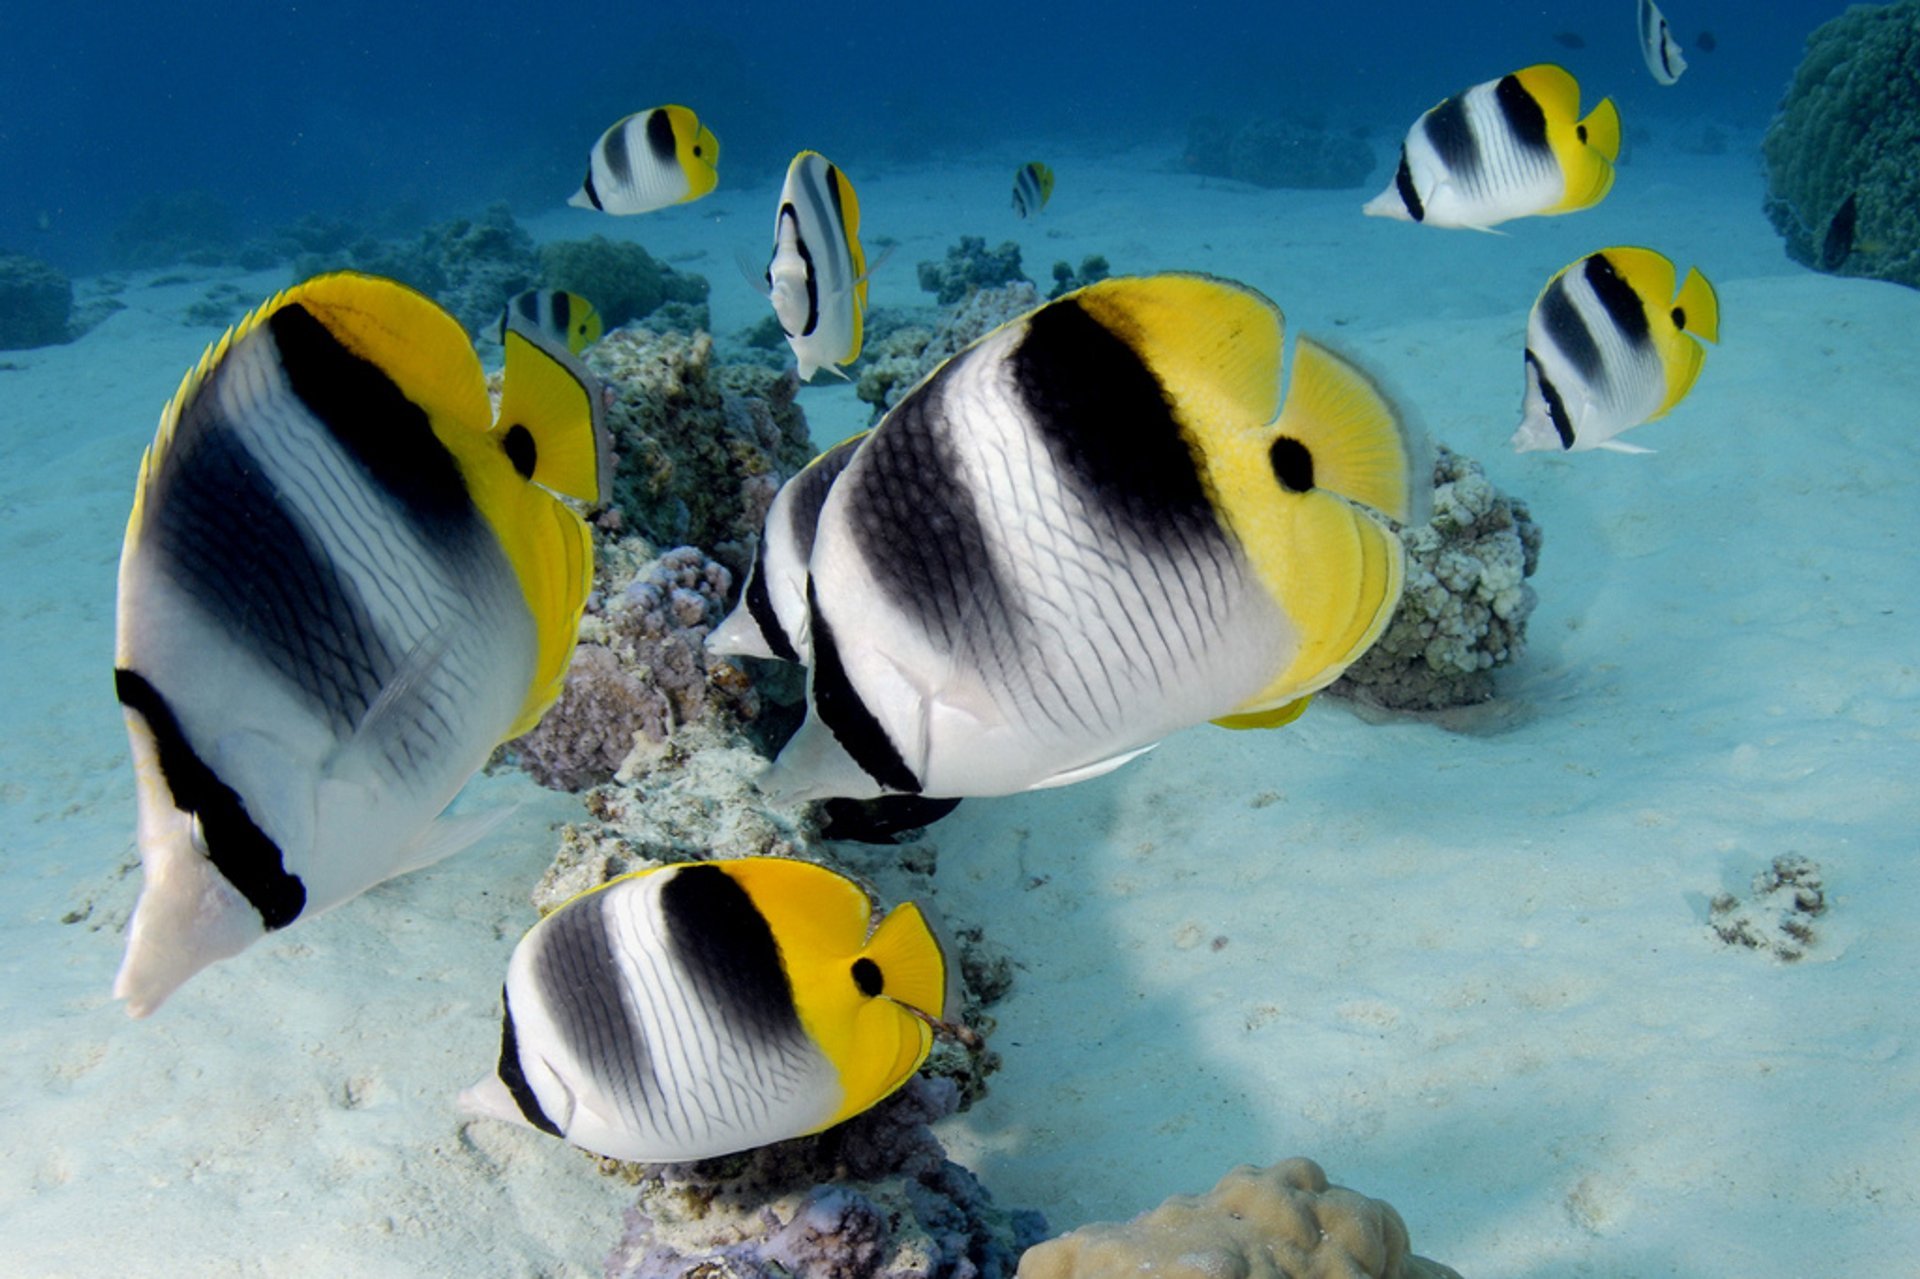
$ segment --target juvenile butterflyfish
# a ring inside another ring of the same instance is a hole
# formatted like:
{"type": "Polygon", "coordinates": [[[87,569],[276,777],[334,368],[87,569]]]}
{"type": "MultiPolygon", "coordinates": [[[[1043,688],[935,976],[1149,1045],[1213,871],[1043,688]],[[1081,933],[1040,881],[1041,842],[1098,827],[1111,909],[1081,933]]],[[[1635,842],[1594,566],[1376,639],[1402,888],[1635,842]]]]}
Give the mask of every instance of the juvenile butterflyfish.
{"type": "Polygon", "coordinates": [[[1555,64],[1540,64],[1466,90],[1429,109],[1408,131],[1392,184],[1363,207],[1366,214],[1442,227],[1487,230],[1501,222],[1524,216],[1564,214],[1596,205],[1611,189],[1620,143],[1620,120],[1611,99],[1604,99],[1584,118],[1580,116],[1580,90],[1573,76],[1555,64]]]}
{"type": "Polygon", "coordinates": [[[207,351],[168,404],[142,463],[119,568],[115,683],[132,743],[143,881],[114,990],[133,1016],[145,1016],[194,973],[276,931],[457,848],[461,822],[434,820],[500,742],[529,730],[559,694],[592,578],[588,526],[554,494],[597,502],[607,489],[599,396],[538,344],[508,332],[502,400],[496,420],[479,360],[459,322],[426,297],[388,279],[345,273],[318,277],[272,298],[207,351]]]}
{"type": "Polygon", "coordinates": [[[1645,62],[1653,76],[1660,84],[1670,86],[1675,84],[1687,67],[1687,62],[1662,12],[1654,0],[1637,0],[1637,24],[1640,44],[1645,62]]]}
{"type": "Polygon", "coordinates": [[[1718,342],[1718,301],[1709,280],[1694,267],[1680,280],[1673,262],[1655,251],[1634,247],[1614,247],[1584,257],[1556,274],[1542,291],[1530,314],[1524,363],[1526,380],[1523,418],[1511,441],[1516,451],[1605,449],[1634,453],[1650,451],[1615,438],[1632,427],[1662,417],[1689,392],[1702,367],[1706,352],[1699,339],[1718,342]]]}
{"type": "Polygon", "coordinates": [[[807,567],[819,514],[834,483],[869,433],[863,431],[823,452],[782,486],[769,507],[739,604],[706,639],[706,648],[715,655],[772,658],[803,665],[810,664],[806,598],[807,567]]]}
{"type": "Polygon", "coordinates": [[[948,997],[947,959],[921,911],[909,901],[877,920],[874,904],[861,885],[825,867],[789,859],[762,857],[676,864],[625,876],[575,898],[536,924],[513,951],[504,985],[501,1046],[496,1072],[460,1094],[465,1112],[533,1127],[605,1157],[642,1162],[688,1161],[739,1152],[826,1129],[868,1109],[903,1085],[925,1060],[948,997]]]}
{"type": "Polygon", "coordinates": [[[608,128],[591,150],[587,174],[579,190],[568,200],[569,205],[623,215],[644,213],[701,198],[716,189],[719,144],[714,134],[686,106],[666,105],[629,115],[608,128]]]}
{"type": "Polygon", "coordinates": [[[542,334],[576,358],[603,336],[602,319],[587,299],[578,294],[561,290],[529,290],[512,297],[503,309],[496,339],[504,345],[511,330],[530,338],[542,334]]]}
{"type": "Polygon", "coordinates": [[[1053,170],[1043,162],[1033,161],[1024,165],[1017,171],[1013,187],[1012,206],[1017,215],[1022,218],[1037,216],[1050,200],[1055,180],[1053,170]]]}
{"type": "Polygon", "coordinates": [[[1365,373],[1307,337],[1295,341],[1282,408],[1283,316],[1256,291],[1208,276],[1173,274],[1099,281],[997,329],[941,366],[884,418],[841,470],[818,514],[807,579],[808,715],[763,782],[770,791],[796,798],[996,795],[1069,783],[1110,771],[1175,730],[1212,719],[1239,728],[1285,723],[1375,641],[1402,590],[1402,547],[1386,518],[1405,521],[1423,487],[1416,439],[1365,373]]]}
{"type": "Polygon", "coordinates": [[[868,286],[866,258],[858,239],[860,215],[855,191],[843,172],[816,151],[801,151],[791,162],[777,208],[772,256],[764,278],[773,308],[797,361],[799,378],[805,382],[822,367],[844,378],[841,367],[858,358],[862,345],[868,286]]]}

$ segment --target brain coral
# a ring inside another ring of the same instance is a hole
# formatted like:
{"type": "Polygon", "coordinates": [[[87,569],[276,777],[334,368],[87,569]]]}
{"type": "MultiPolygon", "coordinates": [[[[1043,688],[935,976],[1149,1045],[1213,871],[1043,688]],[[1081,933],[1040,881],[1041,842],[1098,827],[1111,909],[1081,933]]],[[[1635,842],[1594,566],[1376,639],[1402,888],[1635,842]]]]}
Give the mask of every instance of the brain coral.
{"type": "Polygon", "coordinates": [[[1868,276],[1920,287],[1920,0],[1879,6],[1856,5],[1812,32],[1800,67],[1762,144],[1767,173],[1766,212],[1795,261],[1838,274],[1868,276]],[[1851,234],[1829,235],[1851,196],[1853,224],[1851,234]]]}
{"type": "Polygon", "coordinates": [[[1125,1275],[1172,1279],[1461,1279],[1455,1270],[1411,1254],[1406,1225],[1391,1205],[1330,1184],[1319,1164],[1295,1157],[1264,1170],[1243,1164],[1227,1174],[1208,1195],[1175,1197],[1128,1223],[1095,1223],[1033,1247],[1021,1258],[1017,1279],[1109,1279],[1125,1275]]]}

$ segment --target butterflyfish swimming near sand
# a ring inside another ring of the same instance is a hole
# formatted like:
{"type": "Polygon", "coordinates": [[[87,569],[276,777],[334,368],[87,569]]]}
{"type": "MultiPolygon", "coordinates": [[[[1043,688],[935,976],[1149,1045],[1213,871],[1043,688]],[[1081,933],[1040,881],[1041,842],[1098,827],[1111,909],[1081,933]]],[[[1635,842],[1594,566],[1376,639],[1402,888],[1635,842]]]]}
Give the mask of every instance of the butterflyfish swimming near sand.
{"type": "Polygon", "coordinates": [[[1687,63],[1664,15],[1654,0],[1637,0],[1637,27],[1643,58],[1650,72],[1661,85],[1672,86],[1687,68],[1687,63]]]}
{"type": "Polygon", "coordinates": [[[510,331],[529,337],[542,333],[575,358],[604,335],[602,319],[590,302],[579,294],[561,290],[527,290],[511,298],[503,309],[496,336],[503,346],[510,331]]]}
{"type": "Polygon", "coordinates": [[[706,196],[717,187],[718,140],[693,112],[684,106],[666,105],[626,116],[606,130],[591,150],[586,177],[568,204],[623,215],[646,213],[706,196]]]}
{"type": "Polygon", "coordinates": [[[1405,520],[1423,489],[1415,439],[1365,373],[1307,337],[1296,340],[1282,407],[1283,320],[1276,306],[1249,288],[1201,275],[1102,280],[999,328],[944,364],[890,411],[838,474],[818,515],[805,584],[810,652],[807,717],[762,784],[794,798],[993,795],[1064,784],[1110,771],[1175,730],[1210,720],[1243,726],[1283,723],[1371,645],[1400,597],[1403,551],[1386,518],[1405,520]]]}
{"type": "Polygon", "coordinates": [[[1620,120],[1611,99],[1603,99],[1585,118],[1580,115],[1580,88],[1572,75],[1555,64],[1540,64],[1474,87],[1447,99],[1425,113],[1406,134],[1393,182],[1363,208],[1366,214],[1453,228],[1487,230],[1501,222],[1524,216],[1564,214],[1599,204],[1611,188],[1620,144],[1620,120]]]}
{"type": "Polygon", "coordinates": [[[1016,173],[1013,189],[1012,206],[1017,215],[1022,219],[1037,216],[1049,201],[1055,184],[1054,174],[1050,167],[1038,160],[1022,165],[1016,173]]]}
{"type": "Polygon", "coordinates": [[[1522,420],[1511,441],[1516,451],[1607,449],[1622,452],[1649,451],[1615,438],[1627,429],[1663,417],[1688,393],[1703,366],[1705,351],[1699,339],[1718,342],[1719,306],[1711,283],[1694,267],[1681,280],[1673,263],[1658,252],[1638,247],[1614,247],[1584,257],[1556,274],[1543,290],[1530,313],[1525,358],[1526,386],[1522,420]]]}
{"type": "Polygon", "coordinates": [[[589,529],[554,493],[601,501],[609,482],[597,433],[599,396],[535,344],[509,334],[502,401],[496,421],[478,357],[459,323],[428,298],[390,280],[349,273],[321,276],[273,297],[206,353],[175,394],[143,459],[119,569],[115,682],[132,743],[143,879],[114,993],[142,1017],[202,967],[455,848],[435,818],[501,741],[529,730],[560,692],[591,579],[589,529]]]}
{"type": "Polygon", "coordinates": [[[927,1058],[935,1023],[946,1014],[949,961],[917,906],[905,902],[876,923],[873,901],[859,884],[822,866],[779,857],[674,864],[625,876],[573,899],[535,925],[512,952],[503,992],[501,1049],[496,1070],[460,1095],[463,1110],[536,1128],[603,1156],[645,1162],[696,1160],[742,1151],[825,1129],[866,1110],[904,1084],[927,1058]]]}
{"type": "Polygon", "coordinates": [[[797,361],[799,379],[806,381],[822,367],[844,378],[841,367],[857,359],[862,346],[864,315],[867,307],[868,265],[858,238],[860,213],[853,186],[842,171],[817,152],[801,151],[791,162],[777,208],[773,252],[764,278],[773,308],[797,361]]]}

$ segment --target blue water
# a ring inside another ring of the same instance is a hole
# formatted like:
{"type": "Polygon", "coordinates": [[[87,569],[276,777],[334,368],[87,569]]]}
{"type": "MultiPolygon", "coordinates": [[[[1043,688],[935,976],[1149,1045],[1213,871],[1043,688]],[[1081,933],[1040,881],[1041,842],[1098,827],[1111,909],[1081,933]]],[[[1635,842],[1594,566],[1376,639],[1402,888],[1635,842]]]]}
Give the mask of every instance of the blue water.
{"type": "Polygon", "coordinates": [[[1392,133],[1444,94],[1544,58],[1562,61],[1597,94],[1613,94],[1630,122],[1669,115],[1755,128],[1771,117],[1810,30],[1845,7],[1831,0],[1752,5],[1726,0],[1675,0],[1667,12],[1694,65],[1674,89],[1656,86],[1639,61],[1631,2],[1543,5],[1380,3],[1305,5],[1066,3],[897,4],[865,0],[829,6],[474,3],[417,7],[365,1],[271,5],[227,1],[184,6],[89,2],[67,7],[12,2],[0,9],[0,248],[36,254],[73,273],[102,266],[105,239],[146,197],[205,191],[229,209],[236,234],[256,233],[309,213],[436,219],[506,199],[520,216],[561,202],[577,185],[591,141],[619,115],[670,100],[692,103],[723,141],[722,184],[776,185],[787,156],[810,145],[860,169],[1027,136],[1127,143],[1164,138],[1173,157],[1191,116],[1207,111],[1300,114],[1392,133]],[[1718,39],[1711,54],[1693,47],[1703,28],[1718,39]],[[1584,49],[1554,42],[1560,32],[1581,34],[1584,49]]]}

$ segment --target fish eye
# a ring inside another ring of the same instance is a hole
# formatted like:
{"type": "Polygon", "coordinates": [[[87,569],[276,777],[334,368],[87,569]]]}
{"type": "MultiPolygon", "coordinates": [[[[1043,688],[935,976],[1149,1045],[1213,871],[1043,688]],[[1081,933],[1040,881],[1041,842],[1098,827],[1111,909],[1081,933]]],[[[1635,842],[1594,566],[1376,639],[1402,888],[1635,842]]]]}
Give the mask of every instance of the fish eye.
{"type": "Polygon", "coordinates": [[[879,966],[869,958],[862,957],[853,962],[851,974],[856,985],[862,994],[870,998],[880,995],[884,988],[884,978],[879,966]]]}
{"type": "Polygon", "coordinates": [[[194,850],[203,856],[210,857],[204,825],[199,814],[192,814],[189,833],[190,843],[194,850]]]}

